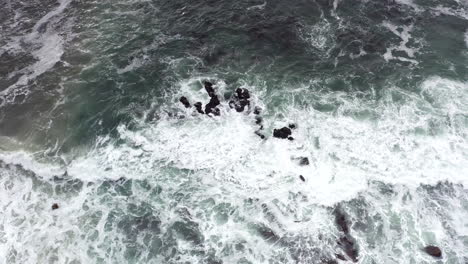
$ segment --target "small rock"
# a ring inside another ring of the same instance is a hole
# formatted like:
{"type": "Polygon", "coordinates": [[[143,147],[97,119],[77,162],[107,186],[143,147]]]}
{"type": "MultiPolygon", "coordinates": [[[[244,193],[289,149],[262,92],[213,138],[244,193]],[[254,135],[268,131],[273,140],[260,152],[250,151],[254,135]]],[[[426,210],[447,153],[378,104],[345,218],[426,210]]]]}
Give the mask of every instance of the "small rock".
{"type": "Polygon", "coordinates": [[[188,100],[185,96],[181,96],[183,97],[180,97],[179,101],[187,108],[190,108],[191,106],[188,100]]]}
{"type": "Polygon", "coordinates": [[[261,138],[261,139],[265,139],[265,136],[258,131],[255,131],[255,134],[261,138]]]}
{"type": "Polygon", "coordinates": [[[430,255],[434,257],[440,258],[442,256],[442,252],[440,248],[435,246],[426,246],[424,249],[425,252],[430,255]]]}
{"type": "Polygon", "coordinates": [[[54,210],[59,209],[59,205],[56,203],[55,202],[52,206],[52,210],[54,210]]]}
{"type": "Polygon", "coordinates": [[[260,114],[262,109],[260,107],[256,106],[254,109],[254,113],[255,115],[259,115],[260,114]]]}
{"type": "Polygon", "coordinates": [[[292,123],[287,126],[291,129],[295,129],[296,127],[296,125],[292,123]]]}
{"type": "Polygon", "coordinates": [[[304,183],[305,181],[305,179],[303,175],[300,175],[299,177],[304,183]]]}
{"type": "Polygon", "coordinates": [[[335,254],[336,258],[337,258],[344,261],[345,260],[347,259],[341,254],[335,254]]]}
{"type": "Polygon", "coordinates": [[[306,157],[302,157],[299,162],[299,165],[304,166],[306,166],[310,164],[309,161],[310,160],[306,157]]]}
{"type": "Polygon", "coordinates": [[[287,138],[289,141],[293,141],[295,139],[293,137],[289,137],[287,138]]]}
{"type": "Polygon", "coordinates": [[[263,120],[263,118],[259,116],[256,116],[255,118],[255,122],[257,125],[261,125],[263,120]]]}
{"type": "Polygon", "coordinates": [[[274,129],[273,133],[273,137],[285,139],[289,137],[291,134],[291,129],[288,128],[288,127],[284,127],[280,129],[274,129]]]}
{"type": "Polygon", "coordinates": [[[202,103],[200,102],[196,102],[194,105],[198,113],[203,114],[204,114],[203,110],[202,109],[202,103]]]}

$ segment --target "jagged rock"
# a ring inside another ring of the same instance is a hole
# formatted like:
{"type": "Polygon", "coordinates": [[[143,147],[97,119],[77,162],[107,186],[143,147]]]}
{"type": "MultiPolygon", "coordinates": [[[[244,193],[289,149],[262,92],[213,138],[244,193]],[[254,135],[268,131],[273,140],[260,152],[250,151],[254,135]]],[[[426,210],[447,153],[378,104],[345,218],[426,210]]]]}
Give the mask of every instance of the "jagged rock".
{"type": "Polygon", "coordinates": [[[204,114],[203,110],[202,109],[202,103],[200,102],[196,102],[194,105],[198,113],[203,114],[204,114]]]}
{"type": "Polygon", "coordinates": [[[51,210],[55,210],[60,208],[59,207],[57,203],[54,203],[51,208],[53,209],[51,210]]]}
{"type": "Polygon", "coordinates": [[[183,97],[180,97],[179,101],[187,108],[190,108],[191,106],[188,100],[185,96],[181,96],[183,97]]]}
{"type": "Polygon", "coordinates": [[[292,133],[290,128],[286,127],[284,127],[280,129],[274,129],[273,133],[273,137],[285,139],[289,137],[291,134],[292,133]]]}
{"type": "Polygon", "coordinates": [[[435,257],[439,258],[442,257],[442,252],[440,248],[435,246],[426,246],[424,249],[425,252],[430,255],[434,257],[435,257]]]}
{"type": "Polygon", "coordinates": [[[213,84],[211,82],[207,81],[204,82],[204,87],[209,96],[211,97],[215,96],[215,91],[213,87],[213,84]]]}
{"type": "Polygon", "coordinates": [[[236,109],[237,112],[243,112],[246,106],[250,107],[250,100],[249,102],[250,96],[249,92],[247,89],[243,88],[237,88],[236,91],[235,95],[234,95],[232,100],[229,102],[229,106],[232,108],[236,109]]]}
{"type": "Polygon", "coordinates": [[[300,175],[299,177],[304,183],[305,181],[305,179],[303,175],[300,175]]]}
{"type": "Polygon", "coordinates": [[[309,159],[306,157],[302,157],[299,162],[299,165],[304,166],[306,166],[310,164],[309,159]]]}
{"type": "Polygon", "coordinates": [[[221,103],[220,102],[217,96],[215,94],[210,100],[208,104],[205,107],[205,112],[207,115],[211,113],[215,115],[219,115],[220,114],[220,110],[215,106],[217,106],[221,103]]]}

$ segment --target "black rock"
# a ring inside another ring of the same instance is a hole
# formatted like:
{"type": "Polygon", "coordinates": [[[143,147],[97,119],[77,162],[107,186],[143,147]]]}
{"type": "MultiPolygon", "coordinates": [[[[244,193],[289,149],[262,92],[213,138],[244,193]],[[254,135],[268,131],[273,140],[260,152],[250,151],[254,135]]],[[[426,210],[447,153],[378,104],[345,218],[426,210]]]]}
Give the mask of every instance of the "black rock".
{"type": "Polygon", "coordinates": [[[180,97],[179,101],[187,108],[190,108],[191,106],[188,100],[185,96],[181,96],[183,97],[180,97]]]}
{"type": "Polygon", "coordinates": [[[57,203],[54,203],[51,208],[53,209],[51,210],[55,210],[60,208],[59,207],[57,203]]]}
{"type": "Polygon", "coordinates": [[[306,157],[302,157],[299,162],[299,165],[304,166],[306,166],[310,164],[309,161],[310,160],[306,157]]]}
{"type": "Polygon", "coordinates": [[[216,96],[215,95],[215,91],[213,87],[213,84],[211,82],[207,81],[204,82],[204,87],[210,97],[216,96]]]}
{"type": "Polygon", "coordinates": [[[205,107],[205,112],[207,115],[211,113],[215,115],[219,115],[220,114],[220,110],[215,106],[217,106],[221,103],[220,102],[217,96],[214,95],[210,100],[208,104],[205,107]]]}
{"type": "Polygon", "coordinates": [[[289,137],[287,138],[289,141],[293,141],[295,139],[293,137],[289,137]]]}
{"type": "Polygon", "coordinates": [[[439,258],[442,257],[442,252],[440,248],[435,246],[426,246],[424,249],[425,252],[430,255],[434,257],[435,257],[439,258]]]}
{"type": "Polygon", "coordinates": [[[194,105],[198,113],[204,114],[203,110],[202,109],[202,103],[200,102],[196,102],[194,105]]]}
{"type": "Polygon", "coordinates": [[[230,100],[229,104],[230,108],[234,108],[238,112],[242,112],[244,111],[246,106],[250,108],[250,100],[249,102],[250,95],[248,90],[244,88],[238,88],[233,96],[232,100],[230,100]]]}
{"type": "Polygon", "coordinates": [[[284,127],[280,129],[274,129],[273,133],[273,137],[285,139],[289,137],[291,134],[291,129],[288,128],[288,127],[284,127]]]}
{"type": "Polygon", "coordinates": [[[237,88],[236,91],[237,98],[241,100],[248,100],[250,97],[249,91],[247,89],[243,88],[237,88]]]}
{"type": "Polygon", "coordinates": [[[292,123],[287,126],[291,129],[295,129],[296,127],[296,125],[292,123]]]}
{"type": "Polygon", "coordinates": [[[254,109],[254,113],[255,115],[259,115],[260,114],[262,109],[260,107],[256,106],[254,109]]]}
{"type": "Polygon", "coordinates": [[[300,175],[299,177],[304,183],[305,181],[305,179],[303,175],[300,175]]]}

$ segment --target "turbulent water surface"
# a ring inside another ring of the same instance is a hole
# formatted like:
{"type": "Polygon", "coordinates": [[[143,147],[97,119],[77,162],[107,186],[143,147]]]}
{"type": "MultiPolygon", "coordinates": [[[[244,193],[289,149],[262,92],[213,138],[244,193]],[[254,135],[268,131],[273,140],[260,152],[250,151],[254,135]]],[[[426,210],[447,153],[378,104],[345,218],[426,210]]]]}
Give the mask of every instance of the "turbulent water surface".
{"type": "Polygon", "coordinates": [[[217,0],[0,0],[0,263],[318,263],[468,263],[468,2],[461,0],[217,0]],[[204,88],[204,81],[211,81],[221,102],[219,116],[202,115],[178,102],[180,97],[205,105],[210,99],[204,88]],[[250,108],[240,113],[229,107],[229,99],[239,87],[250,90],[250,108]],[[273,129],[295,124],[292,141],[273,137],[273,129]],[[259,137],[254,105],[261,108],[264,140],[259,137]],[[430,244],[441,248],[442,258],[433,258],[422,249],[430,244]]]}

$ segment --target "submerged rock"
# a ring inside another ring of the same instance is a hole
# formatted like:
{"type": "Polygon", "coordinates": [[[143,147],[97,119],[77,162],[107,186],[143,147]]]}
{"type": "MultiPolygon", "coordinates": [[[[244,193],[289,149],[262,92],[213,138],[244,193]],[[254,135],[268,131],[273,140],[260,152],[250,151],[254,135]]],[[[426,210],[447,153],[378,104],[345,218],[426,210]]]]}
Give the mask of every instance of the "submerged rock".
{"type": "Polygon", "coordinates": [[[191,106],[188,100],[185,96],[181,96],[183,97],[180,97],[179,101],[187,108],[190,108],[191,106]]]}
{"type": "Polygon", "coordinates": [[[424,249],[425,252],[430,255],[434,257],[440,258],[441,256],[442,258],[442,252],[440,248],[436,246],[426,246],[424,249]]]}
{"type": "Polygon", "coordinates": [[[335,218],[335,222],[339,228],[339,230],[343,232],[345,234],[349,234],[349,229],[347,220],[345,215],[341,210],[337,209],[336,208],[334,212],[335,218]]]}
{"type": "Polygon", "coordinates": [[[257,125],[261,125],[263,121],[263,118],[259,116],[256,116],[255,118],[255,122],[257,125]]]}
{"type": "Polygon", "coordinates": [[[336,258],[342,260],[346,260],[346,258],[341,254],[335,254],[336,258]]]}
{"type": "Polygon", "coordinates": [[[350,236],[349,235],[347,236],[340,237],[339,241],[338,239],[338,244],[346,254],[353,262],[357,262],[358,252],[357,248],[355,246],[354,239],[350,236]]]}
{"type": "Polygon", "coordinates": [[[286,127],[284,127],[280,129],[274,129],[273,133],[273,137],[285,139],[289,137],[292,133],[290,128],[286,127]]]}
{"type": "Polygon", "coordinates": [[[353,262],[357,262],[358,260],[358,249],[356,244],[355,243],[355,239],[351,236],[349,230],[350,232],[348,221],[345,214],[344,213],[340,208],[336,208],[334,211],[335,218],[335,222],[337,225],[339,230],[344,233],[344,235],[340,237],[338,241],[337,242],[338,244],[344,252],[353,262]]]}
{"type": "Polygon", "coordinates": [[[274,243],[281,239],[280,238],[272,229],[262,224],[258,225],[256,227],[258,233],[263,239],[273,243],[274,243]]]}
{"type": "Polygon", "coordinates": [[[254,109],[254,113],[255,115],[259,115],[260,114],[262,109],[260,107],[256,106],[254,109]]]}

